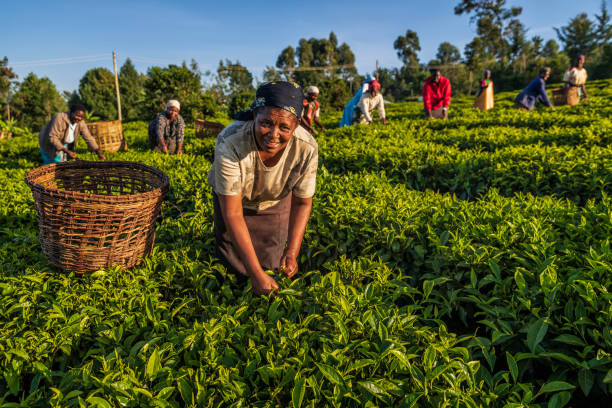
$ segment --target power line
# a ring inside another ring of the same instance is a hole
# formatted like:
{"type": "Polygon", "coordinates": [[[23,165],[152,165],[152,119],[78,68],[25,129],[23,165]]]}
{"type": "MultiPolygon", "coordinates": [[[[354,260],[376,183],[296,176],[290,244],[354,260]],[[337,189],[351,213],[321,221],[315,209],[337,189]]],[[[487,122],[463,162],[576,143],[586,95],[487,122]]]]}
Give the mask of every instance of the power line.
{"type": "Polygon", "coordinates": [[[296,67],[278,68],[274,68],[275,70],[282,71],[291,71],[289,72],[298,71],[316,71],[327,70],[344,69],[348,69],[355,68],[355,66],[351,64],[346,64],[348,65],[334,65],[319,67],[296,67]]]}
{"type": "Polygon", "coordinates": [[[12,62],[10,65],[13,66],[36,66],[53,65],[57,65],[75,63],[88,62],[99,61],[108,58],[108,54],[99,54],[97,55],[88,56],[72,57],[50,59],[12,62]]]}

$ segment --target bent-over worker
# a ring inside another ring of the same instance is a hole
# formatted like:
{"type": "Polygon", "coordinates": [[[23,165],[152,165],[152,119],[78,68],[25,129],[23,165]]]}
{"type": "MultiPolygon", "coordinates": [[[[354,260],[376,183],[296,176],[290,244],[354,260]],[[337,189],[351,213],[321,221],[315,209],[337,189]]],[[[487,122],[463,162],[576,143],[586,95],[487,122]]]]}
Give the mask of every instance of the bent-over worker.
{"type": "Polygon", "coordinates": [[[534,78],[523,91],[519,93],[515,99],[515,108],[522,110],[533,110],[538,102],[542,103],[549,108],[554,109],[546,91],[546,80],[549,78],[551,70],[548,66],[540,69],[538,77],[534,78]]]}
{"type": "Polygon", "coordinates": [[[326,129],[320,122],[319,118],[320,112],[320,104],[318,100],[319,95],[319,91],[318,87],[314,86],[309,86],[306,91],[306,95],[303,103],[304,105],[302,115],[302,124],[311,134],[315,134],[313,126],[313,122],[317,124],[321,131],[321,133],[324,133],[326,129]]]}
{"type": "Polygon", "coordinates": [[[368,83],[368,89],[362,93],[361,99],[355,108],[352,123],[359,123],[362,115],[367,124],[373,123],[372,114],[375,108],[378,110],[378,114],[380,119],[383,124],[387,124],[383,97],[380,92],[381,86],[377,80],[373,80],[368,83]]]}
{"type": "Polygon", "coordinates": [[[311,134],[299,125],[302,114],[304,96],[299,85],[292,82],[276,81],[262,84],[257,90],[255,99],[249,110],[240,112],[235,116],[236,121],[225,128],[216,139],[213,165],[207,178],[213,189],[214,207],[214,224],[217,255],[230,271],[249,278],[256,294],[265,294],[278,289],[277,281],[265,273],[266,269],[279,269],[288,277],[293,277],[298,271],[297,260],[305,230],[311,211],[316,179],[318,159],[318,146],[311,134]]]}
{"type": "Polygon", "coordinates": [[[63,112],[55,114],[39,133],[39,142],[41,155],[44,164],[65,162],[68,158],[73,159],[77,159],[77,154],[74,152],[79,135],[83,136],[89,151],[95,152],[100,159],[105,160],[105,156],[100,150],[96,141],[89,131],[86,124],[83,119],[85,115],[86,108],[81,104],[76,104],[70,107],[69,112],[63,112]]]}
{"type": "Polygon", "coordinates": [[[176,100],[169,100],[166,106],[166,110],[160,113],[150,122],[148,127],[149,141],[150,148],[155,151],[161,151],[166,154],[173,154],[182,155],[183,148],[185,123],[180,113],[180,103],[176,100]]]}
{"type": "Polygon", "coordinates": [[[450,82],[447,78],[442,76],[439,69],[431,69],[430,71],[431,75],[426,80],[423,87],[423,95],[424,110],[426,119],[430,120],[435,118],[440,119],[448,119],[448,110],[451,100],[451,86],[450,82]]]}

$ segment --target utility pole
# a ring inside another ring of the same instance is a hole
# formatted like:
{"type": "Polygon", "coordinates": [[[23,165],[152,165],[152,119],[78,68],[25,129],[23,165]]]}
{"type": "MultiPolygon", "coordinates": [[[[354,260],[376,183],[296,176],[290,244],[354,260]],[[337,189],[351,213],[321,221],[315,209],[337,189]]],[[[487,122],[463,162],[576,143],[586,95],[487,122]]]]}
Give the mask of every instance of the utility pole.
{"type": "MultiPolygon", "coordinates": [[[[121,103],[120,98],[120,94],[118,78],[116,60],[116,54],[113,50],[113,61],[115,81],[116,92],[117,100],[118,118],[121,123],[122,120],[121,103]]],[[[120,147],[121,152],[127,150],[127,143],[124,135],[122,130],[122,143],[120,147]]]]}
{"type": "Polygon", "coordinates": [[[114,50],[113,53],[113,61],[114,69],[115,83],[117,100],[118,118],[121,122],[122,118],[121,105],[118,78],[116,60],[116,54],[114,50]]]}

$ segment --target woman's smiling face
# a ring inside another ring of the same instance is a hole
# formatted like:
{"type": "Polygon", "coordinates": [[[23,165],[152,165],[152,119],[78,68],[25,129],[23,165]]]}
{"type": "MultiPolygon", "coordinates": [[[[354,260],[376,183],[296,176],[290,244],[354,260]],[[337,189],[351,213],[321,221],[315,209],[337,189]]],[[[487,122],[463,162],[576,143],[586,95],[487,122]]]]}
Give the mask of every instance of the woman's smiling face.
{"type": "Polygon", "coordinates": [[[275,154],[281,151],[286,147],[299,123],[296,116],[284,109],[276,107],[263,107],[257,109],[255,115],[255,137],[259,148],[269,154],[275,154]]]}

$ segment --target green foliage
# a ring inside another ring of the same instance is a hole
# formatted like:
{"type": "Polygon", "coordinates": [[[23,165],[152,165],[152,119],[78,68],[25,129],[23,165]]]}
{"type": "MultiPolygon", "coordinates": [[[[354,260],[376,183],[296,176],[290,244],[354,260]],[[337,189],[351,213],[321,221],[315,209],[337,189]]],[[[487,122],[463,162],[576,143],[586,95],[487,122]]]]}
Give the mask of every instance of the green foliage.
{"type": "Polygon", "coordinates": [[[175,99],[179,101],[181,105],[181,114],[185,120],[190,121],[197,116],[202,108],[203,101],[200,80],[200,74],[189,69],[185,66],[170,65],[166,68],[158,67],[149,68],[146,79],[144,83],[145,94],[144,113],[151,119],[159,112],[165,110],[167,101],[171,99],[175,99]]]}
{"type": "Polygon", "coordinates": [[[586,13],[581,13],[570,20],[568,24],[559,28],[555,28],[555,30],[559,39],[564,45],[564,51],[569,55],[571,59],[575,58],[581,54],[592,55],[597,45],[597,34],[595,30],[595,25],[588,17],[586,13]]]}
{"type": "Polygon", "coordinates": [[[252,92],[255,90],[253,84],[253,77],[246,67],[245,67],[238,61],[233,63],[229,60],[226,60],[226,62],[220,61],[217,71],[218,84],[225,95],[232,95],[237,93],[252,92]]]}
{"type": "Polygon", "coordinates": [[[208,94],[202,94],[200,100],[198,108],[198,113],[202,115],[195,115],[195,117],[201,116],[205,118],[208,117],[212,117],[218,114],[219,108],[214,99],[212,95],[208,94]]]}
{"type": "Polygon", "coordinates": [[[138,73],[130,59],[128,58],[120,69],[118,77],[121,96],[121,100],[123,120],[135,120],[140,118],[143,104],[145,100],[145,96],[143,84],[145,79],[144,75],[138,73]]]}
{"type": "Polygon", "coordinates": [[[268,68],[264,74],[266,80],[282,79],[298,82],[304,89],[312,84],[318,86],[321,91],[319,100],[323,106],[338,109],[343,109],[345,104],[360,85],[360,80],[354,67],[355,57],[349,45],[345,43],[339,44],[335,33],[331,32],[328,38],[303,38],[299,40],[299,46],[295,49],[291,46],[286,47],[277,58],[276,66],[280,71],[268,68]],[[336,68],[314,70],[309,68],[320,68],[336,66],[336,68]],[[286,68],[298,68],[294,71],[286,68]],[[354,88],[351,93],[351,83],[354,88]]]}
{"type": "Polygon", "coordinates": [[[255,98],[255,94],[252,92],[242,92],[244,93],[234,94],[231,98],[228,107],[228,117],[233,118],[238,111],[249,109],[251,104],[255,98]]]}
{"type": "Polygon", "coordinates": [[[417,52],[421,50],[419,39],[417,33],[411,30],[407,30],[406,34],[402,36],[397,37],[393,44],[394,49],[397,51],[397,56],[403,61],[405,65],[410,66],[414,66],[418,65],[418,61],[417,52]]]}
{"type": "MultiPolygon", "coordinates": [[[[612,393],[612,328],[611,166],[611,81],[590,81],[590,104],[525,113],[509,110],[515,93],[496,95],[496,108],[487,112],[474,111],[471,98],[454,97],[448,121],[424,121],[420,103],[387,104],[390,126],[374,125],[332,129],[318,137],[320,160],[317,193],[300,255],[300,273],[293,281],[277,277],[281,289],[275,298],[254,297],[249,286],[228,274],[215,258],[212,193],[206,181],[216,140],[195,138],[193,127],[187,127],[184,156],[169,156],[148,152],[146,121],[123,125],[130,151],[107,154],[110,159],[140,161],[160,169],[170,176],[171,186],[157,229],[153,254],[132,270],[109,268],[83,277],[57,271],[40,254],[35,206],[23,178],[26,171],[41,164],[36,137],[0,142],[0,199],[12,204],[0,207],[0,396],[5,406],[216,407],[227,406],[358,407],[527,407],[600,406],[612,393]]],[[[80,157],[94,159],[95,155],[79,150],[80,157]]]]}
{"type": "Polygon", "coordinates": [[[498,59],[504,63],[510,55],[513,31],[513,27],[515,28],[522,23],[516,18],[522,13],[522,7],[506,7],[506,0],[462,0],[454,9],[455,14],[459,15],[466,14],[471,14],[471,22],[476,24],[478,38],[482,40],[482,46],[486,53],[498,59]]]}
{"type": "Polygon", "coordinates": [[[66,103],[50,79],[46,77],[38,78],[35,74],[31,73],[24,79],[19,88],[11,98],[11,106],[12,114],[17,120],[20,126],[27,126],[37,132],[50,120],[53,115],[59,112],[66,111],[68,108],[66,103]]]}
{"type": "Polygon", "coordinates": [[[459,50],[455,46],[448,42],[442,42],[439,46],[437,51],[436,58],[440,64],[445,65],[458,63],[461,57],[459,50]]]}
{"type": "Polygon", "coordinates": [[[84,104],[88,111],[93,111],[103,120],[116,120],[118,117],[114,74],[105,68],[95,68],[87,71],[80,81],[78,93],[80,101],[84,104]]]}
{"type": "MultiPolygon", "coordinates": [[[[9,115],[10,107],[6,104],[10,99],[12,89],[17,83],[18,75],[14,72],[12,68],[8,66],[8,59],[6,56],[0,60],[0,106],[5,108],[3,113],[6,113],[6,118],[9,119],[9,115]]],[[[0,119],[4,115],[0,114],[0,119]]]]}

